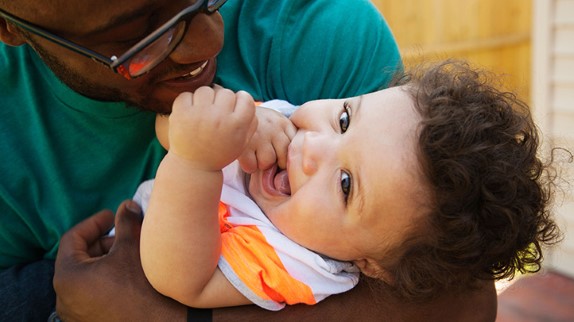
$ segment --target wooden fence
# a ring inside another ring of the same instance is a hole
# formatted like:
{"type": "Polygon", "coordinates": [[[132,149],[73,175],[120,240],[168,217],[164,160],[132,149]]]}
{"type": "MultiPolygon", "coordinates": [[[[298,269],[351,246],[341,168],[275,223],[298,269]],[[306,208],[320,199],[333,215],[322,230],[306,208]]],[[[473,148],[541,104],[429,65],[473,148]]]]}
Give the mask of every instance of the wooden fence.
{"type": "Polygon", "coordinates": [[[530,101],[532,8],[532,0],[371,0],[385,17],[394,33],[401,50],[406,65],[415,64],[422,60],[433,60],[451,57],[465,59],[476,65],[486,68],[504,76],[503,81],[508,89],[517,91],[522,100],[530,101]]]}

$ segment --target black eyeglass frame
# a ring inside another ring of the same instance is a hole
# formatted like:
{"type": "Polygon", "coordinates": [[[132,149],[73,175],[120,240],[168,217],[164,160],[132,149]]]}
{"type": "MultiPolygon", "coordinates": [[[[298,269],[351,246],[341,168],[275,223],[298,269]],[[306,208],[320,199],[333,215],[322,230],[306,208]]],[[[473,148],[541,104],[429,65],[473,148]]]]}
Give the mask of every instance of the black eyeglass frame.
{"type": "Polygon", "coordinates": [[[200,0],[181,11],[157,29],[137,43],[120,56],[113,55],[109,57],[96,52],[52,33],[44,29],[0,9],[0,16],[20,27],[34,34],[84,56],[88,57],[97,62],[105,65],[113,71],[129,80],[143,75],[132,76],[123,64],[149,45],[162,36],[172,28],[182,21],[185,21],[184,32],[174,45],[169,49],[164,58],[155,62],[148,68],[146,72],[152,69],[173,52],[181,40],[185,36],[189,22],[197,13],[202,12],[209,14],[216,12],[228,0],[200,0]],[[209,2],[214,2],[211,6],[209,2]]]}

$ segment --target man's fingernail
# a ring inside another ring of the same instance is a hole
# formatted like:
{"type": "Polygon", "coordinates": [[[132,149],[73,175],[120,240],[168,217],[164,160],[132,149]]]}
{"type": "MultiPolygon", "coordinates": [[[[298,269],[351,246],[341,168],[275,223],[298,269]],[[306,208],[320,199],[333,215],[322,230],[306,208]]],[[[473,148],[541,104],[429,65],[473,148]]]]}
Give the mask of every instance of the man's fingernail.
{"type": "Polygon", "coordinates": [[[126,208],[132,212],[135,213],[140,214],[142,210],[141,211],[141,207],[135,202],[133,201],[128,201],[126,204],[126,208]]]}

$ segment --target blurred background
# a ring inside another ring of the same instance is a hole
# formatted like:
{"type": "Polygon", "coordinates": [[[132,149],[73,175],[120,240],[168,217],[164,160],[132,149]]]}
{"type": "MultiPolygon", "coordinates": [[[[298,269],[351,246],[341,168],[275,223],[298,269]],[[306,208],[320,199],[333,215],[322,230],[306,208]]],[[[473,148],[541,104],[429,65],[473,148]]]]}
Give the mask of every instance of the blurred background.
{"type": "Polygon", "coordinates": [[[530,276],[522,276],[512,283],[499,283],[499,313],[497,321],[574,321],[574,165],[571,159],[571,154],[564,151],[552,151],[551,147],[560,146],[574,153],[574,0],[371,0],[384,16],[391,28],[398,43],[406,66],[425,60],[434,60],[454,57],[468,60],[475,66],[485,68],[501,75],[505,89],[512,91],[531,106],[534,117],[543,134],[542,157],[548,159],[551,154],[558,160],[557,164],[564,180],[560,182],[555,207],[556,218],[564,234],[564,241],[557,247],[546,253],[543,272],[530,276]]]}
{"type": "Polygon", "coordinates": [[[529,0],[372,0],[384,15],[396,38],[407,66],[426,59],[441,59],[452,57],[467,59],[475,64],[505,75],[505,82],[508,87],[518,91],[522,99],[530,99],[531,58],[532,38],[531,32],[533,19],[532,12],[533,2],[529,0]]]}

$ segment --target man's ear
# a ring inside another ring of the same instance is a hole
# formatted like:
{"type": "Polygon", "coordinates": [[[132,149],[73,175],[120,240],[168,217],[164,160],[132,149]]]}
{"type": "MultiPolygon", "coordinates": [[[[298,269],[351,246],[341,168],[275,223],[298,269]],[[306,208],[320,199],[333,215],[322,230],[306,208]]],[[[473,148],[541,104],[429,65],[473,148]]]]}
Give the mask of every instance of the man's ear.
{"type": "Polygon", "coordinates": [[[393,284],[394,280],[393,276],[387,270],[382,267],[380,263],[375,260],[371,259],[360,259],[352,262],[361,270],[361,272],[369,277],[382,280],[388,284],[393,284]]]}
{"type": "Polygon", "coordinates": [[[26,43],[26,39],[22,35],[21,31],[8,22],[4,18],[0,18],[0,41],[8,45],[13,46],[18,46],[22,45],[26,43]]]}

